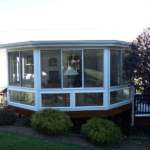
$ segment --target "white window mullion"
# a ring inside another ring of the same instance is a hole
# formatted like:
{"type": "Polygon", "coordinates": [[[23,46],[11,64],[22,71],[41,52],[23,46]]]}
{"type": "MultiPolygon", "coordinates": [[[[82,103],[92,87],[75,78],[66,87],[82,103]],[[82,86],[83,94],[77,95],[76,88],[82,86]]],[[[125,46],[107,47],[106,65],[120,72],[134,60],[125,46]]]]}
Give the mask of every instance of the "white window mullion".
{"type": "MultiPolygon", "coordinates": [[[[10,71],[10,65],[9,67],[10,62],[9,64],[8,52],[6,52],[6,61],[7,59],[6,63],[6,67],[7,81],[7,87],[9,87],[10,80],[9,77],[10,73],[9,69],[10,71]]],[[[9,88],[7,89],[7,93],[8,105],[10,104],[10,99],[9,88]]]]}
{"type": "Polygon", "coordinates": [[[82,58],[81,56],[82,62],[82,67],[81,65],[82,69],[82,88],[84,88],[84,50],[82,50],[82,58]]]}
{"type": "Polygon", "coordinates": [[[63,50],[61,50],[61,87],[63,90],[63,50]]]}
{"type": "Polygon", "coordinates": [[[20,86],[22,86],[22,59],[21,52],[19,52],[19,76],[20,86]]]}
{"type": "Polygon", "coordinates": [[[40,99],[41,95],[40,92],[39,92],[41,88],[41,63],[40,50],[35,50],[33,51],[34,57],[34,81],[35,95],[35,104],[36,110],[39,110],[40,108],[40,106],[41,102],[40,104],[41,97],[40,99]]]}
{"type": "Polygon", "coordinates": [[[122,85],[122,79],[123,81],[122,76],[122,64],[123,66],[122,61],[122,50],[120,54],[121,55],[120,58],[120,85],[122,85]]]}
{"type": "Polygon", "coordinates": [[[104,86],[103,84],[105,91],[103,97],[104,103],[103,101],[104,107],[109,108],[110,100],[110,95],[109,97],[110,93],[109,95],[110,80],[110,49],[106,48],[103,50],[103,59],[104,57],[103,62],[104,60],[103,65],[103,80],[104,86]]]}

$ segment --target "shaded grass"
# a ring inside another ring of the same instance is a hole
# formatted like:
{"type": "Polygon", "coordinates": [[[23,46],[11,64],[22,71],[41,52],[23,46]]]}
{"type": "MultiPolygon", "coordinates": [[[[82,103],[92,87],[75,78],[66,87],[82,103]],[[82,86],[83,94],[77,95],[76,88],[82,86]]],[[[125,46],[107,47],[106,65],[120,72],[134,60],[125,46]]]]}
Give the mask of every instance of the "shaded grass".
{"type": "Polygon", "coordinates": [[[37,138],[28,136],[26,135],[22,135],[5,131],[0,130],[0,150],[94,150],[94,149],[77,145],[73,144],[60,143],[54,142],[45,141],[37,138]]]}

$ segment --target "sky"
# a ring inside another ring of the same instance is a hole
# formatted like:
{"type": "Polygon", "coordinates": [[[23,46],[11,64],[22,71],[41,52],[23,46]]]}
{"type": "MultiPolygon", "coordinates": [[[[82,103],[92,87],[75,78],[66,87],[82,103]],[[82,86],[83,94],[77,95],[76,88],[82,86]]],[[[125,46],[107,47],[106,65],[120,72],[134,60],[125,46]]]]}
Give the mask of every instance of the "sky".
{"type": "Polygon", "coordinates": [[[0,0],[0,44],[11,43],[16,42],[44,40],[123,40],[123,41],[135,39],[145,28],[150,27],[149,10],[150,0],[0,0]]]}

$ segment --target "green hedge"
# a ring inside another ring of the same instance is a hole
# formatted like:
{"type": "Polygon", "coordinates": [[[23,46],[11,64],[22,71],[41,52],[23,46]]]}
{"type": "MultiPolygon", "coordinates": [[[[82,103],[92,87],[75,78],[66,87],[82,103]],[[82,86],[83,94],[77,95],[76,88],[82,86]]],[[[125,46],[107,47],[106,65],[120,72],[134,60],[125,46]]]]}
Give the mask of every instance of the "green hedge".
{"type": "Polygon", "coordinates": [[[81,129],[81,133],[89,139],[92,143],[101,144],[112,144],[120,141],[121,139],[122,134],[120,128],[115,124],[111,121],[102,119],[100,118],[93,118],[89,120],[88,119],[87,123],[82,125],[81,129]]]}
{"type": "Polygon", "coordinates": [[[37,112],[31,116],[31,127],[32,127],[39,131],[50,134],[56,135],[61,133],[65,131],[68,131],[73,125],[73,124],[70,119],[68,115],[65,112],[53,109],[44,109],[42,110],[37,112]]]}

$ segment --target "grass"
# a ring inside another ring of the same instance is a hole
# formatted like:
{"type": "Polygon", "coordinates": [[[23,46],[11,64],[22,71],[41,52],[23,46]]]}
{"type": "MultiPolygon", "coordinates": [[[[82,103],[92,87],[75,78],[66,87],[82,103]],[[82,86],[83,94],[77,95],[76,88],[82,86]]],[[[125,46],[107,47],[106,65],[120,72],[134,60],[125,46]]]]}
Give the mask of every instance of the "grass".
{"type": "Polygon", "coordinates": [[[0,130],[0,150],[94,150],[94,149],[77,145],[73,144],[60,143],[54,142],[45,141],[37,138],[24,135],[17,134],[6,131],[4,131],[0,130]]]}

